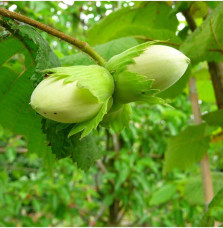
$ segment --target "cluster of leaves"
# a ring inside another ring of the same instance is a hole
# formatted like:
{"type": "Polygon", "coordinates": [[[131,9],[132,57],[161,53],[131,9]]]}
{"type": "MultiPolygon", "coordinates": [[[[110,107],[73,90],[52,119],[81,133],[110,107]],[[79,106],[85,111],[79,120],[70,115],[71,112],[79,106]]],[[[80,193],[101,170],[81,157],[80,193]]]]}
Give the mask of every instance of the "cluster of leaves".
{"type": "Polygon", "coordinates": [[[3,102],[1,102],[1,109],[4,110],[1,114],[1,120],[4,127],[9,128],[15,132],[15,133],[24,135],[28,142],[28,148],[31,153],[35,152],[44,158],[48,168],[52,167],[54,157],[51,152],[51,148],[53,153],[56,154],[57,158],[72,157],[75,162],[77,162],[78,166],[86,170],[90,167],[94,160],[98,158],[100,153],[97,152],[97,148],[92,139],[91,136],[81,141],[79,139],[79,135],[72,136],[68,139],[68,128],[52,121],[47,121],[43,120],[45,124],[41,124],[41,117],[34,112],[29,105],[30,97],[34,87],[43,77],[41,70],[53,67],[60,66],[59,60],[51,50],[45,40],[40,35],[40,34],[31,27],[26,25],[16,25],[9,20],[3,20],[2,25],[12,34],[6,35],[2,38],[1,46],[2,54],[7,53],[1,60],[2,77],[1,78],[2,89],[1,94],[3,102]],[[16,61],[19,55],[24,55],[23,60],[19,65],[16,61]],[[50,148],[46,143],[46,137],[43,132],[47,134],[47,139],[52,147],[50,148]],[[6,52],[10,45],[14,47],[11,52],[6,52]],[[80,155],[79,151],[83,151],[80,155]],[[39,142],[38,147],[36,142],[39,142]]]}
{"type": "Polygon", "coordinates": [[[1,159],[0,178],[0,206],[1,210],[0,215],[0,226],[35,226],[39,227],[44,226],[71,226],[85,224],[88,219],[88,215],[91,211],[98,211],[98,206],[92,201],[85,201],[88,196],[98,199],[98,195],[94,188],[90,176],[78,171],[71,160],[65,159],[59,161],[54,169],[53,175],[51,178],[48,172],[43,166],[43,162],[34,154],[24,154],[25,142],[23,138],[19,138],[10,132],[6,132],[1,127],[0,134],[1,142],[7,145],[6,152],[0,154],[1,159]]]}
{"type": "MultiPolygon", "coordinates": [[[[148,40],[168,40],[166,44],[181,49],[192,61],[192,66],[177,83],[161,94],[163,98],[170,98],[175,100],[170,104],[177,109],[171,109],[160,105],[153,107],[139,103],[133,105],[133,119],[128,129],[123,130],[119,138],[121,150],[118,152],[113,149],[111,136],[115,133],[109,131],[105,147],[105,133],[103,129],[81,143],[74,138],[67,142],[67,127],[56,126],[50,121],[46,121],[44,131],[47,135],[42,134],[41,119],[28,105],[33,86],[42,76],[39,70],[55,66],[88,65],[95,63],[83,53],[68,54],[74,53],[67,44],[57,42],[56,53],[60,59],[60,63],[40,34],[29,26],[12,24],[6,20],[1,23],[11,34],[3,32],[0,44],[1,68],[0,87],[0,122],[3,127],[25,137],[29,152],[38,154],[51,171],[54,159],[52,152],[59,158],[70,156],[81,168],[86,169],[103,153],[102,168],[93,167],[85,174],[75,168],[69,160],[64,159],[58,162],[54,171],[53,180],[49,180],[44,169],[37,170],[34,176],[23,170],[24,162],[30,162],[20,154],[21,172],[8,170],[8,164],[1,172],[1,196],[0,207],[8,210],[1,210],[0,219],[3,225],[34,225],[38,226],[57,225],[95,225],[120,224],[123,218],[123,225],[127,225],[172,226],[199,225],[204,203],[201,178],[198,163],[204,154],[209,150],[215,194],[219,191],[202,220],[202,225],[213,225],[214,220],[222,222],[222,189],[222,168],[220,164],[222,160],[222,141],[214,143],[217,136],[221,137],[222,118],[222,110],[216,111],[214,92],[207,66],[203,61],[222,61],[222,46],[223,26],[222,15],[223,4],[218,2],[180,2],[173,6],[168,2],[136,2],[134,6],[120,7],[126,2],[118,3],[103,2],[99,8],[96,3],[78,2],[76,6],[61,10],[57,3],[21,2],[17,4],[17,10],[41,21],[58,27],[54,20],[47,21],[57,12],[62,11],[58,16],[61,22],[59,28],[71,35],[76,34],[80,38],[86,40],[107,60],[129,48],[148,40]],[[202,113],[210,112],[203,116],[204,123],[198,126],[191,126],[191,104],[187,101],[188,89],[186,85],[190,76],[194,76],[197,81],[199,97],[202,101],[201,108],[202,113]],[[176,15],[186,11],[190,12],[199,27],[191,33],[186,22],[180,22],[185,26],[180,32],[177,28],[179,22],[176,15]],[[94,15],[86,26],[80,17],[82,12],[89,14],[91,10],[94,15]],[[106,4],[111,5],[112,13],[105,17],[106,4]],[[86,199],[85,189],[90,189],[90,198],[86,199]],[[47,214],[45,221],[38,218],[42,213],[47,214]],[[66,21],[73,22],[67,31],[66,21]],[[105,18],[95,24],[94,18],[105,18]],[[208,7],[213,10],[207,17],[208,7]],[[46,141],[51,142],[51,147],[47,146],[46,141]],[[55,127],[57,133],[52,136],[51,131],[55,132],[55,127]],[[15,201],[18,207],[12,207],[15,201]],[[90,210],[92,217],[88,218],[90,210]],[[50,13],[51,7],[55,11],[50,13]],[[73,218],[72,213],[78,216],[73,218]]],[[[12,164],[15,159],[15,150],[9,148],[3,160],[12,164]]],[[[54,39],[43,33],[44,38],[53,46],[54,39]]],[[[35,169],[43,164],[35,158],[33,161],[35,169]]],[[[4,132],[2,141],[6,141],[7,132],[4,132]]]]}
{"type": "MultiPolygon", "coordinates": [[[[92,225],[105,226],[112,222],[108,212],[114,203],[120,205],[120,212],[125,214],[125,220],[129,225],[172,226],[185,226],[186,223],[198,225],[202,206],[202,192],[201,183],[192,183],[195,189],[200,188],[198,194],[201,201],[196,207],[190,206],[188,198],[192,197],[189,189],[190,183],[187,175],[176,172],[164,179],[162,173],[162,162],[168,139],[171,135],[179,133],[187,122],[190,106],[184,95],[173,104],[176,110],[159,105],[153,108],[146,104],[133,106],[133,119],[129,129],[125,129],[120,136],[122,148],[119,152],[114,152],[111,135],[108,133],[107,144],[105,146],[105,133],[102,128],[96,136],[97,142],[105,153],[104,162],[107,171],[105,172],[93,165],[86,174],[77,169],[69,159],[61,159],[55,166],[52,178],[50,178],[41,161],[35,154],[22,154],[15,152],[26,146],[24,139],[22,138],[15,142],[15,135],[7,131],[1,130],[1,142],[5,142],[0,146],[9,145],[6,153],[1,154],[1,189],[0,206],[1,210],[0,219],[2,226],[16,226],[20,225],[27,226],[82,226],[92,225]],[[184,110],[178,112],[177,108],[184,106],[184,110]],[[171,213],[164,213],[167,209],[171,213]]],[[[194,167],[195,172],[199,173],[198,168],[194,167]]]]}

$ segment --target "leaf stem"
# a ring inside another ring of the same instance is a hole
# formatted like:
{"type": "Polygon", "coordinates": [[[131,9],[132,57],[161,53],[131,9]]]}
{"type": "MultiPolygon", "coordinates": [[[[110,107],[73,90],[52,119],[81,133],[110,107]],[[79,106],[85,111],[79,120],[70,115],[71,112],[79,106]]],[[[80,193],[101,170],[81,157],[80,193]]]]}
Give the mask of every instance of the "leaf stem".
{"type": "MultiPolygon", "coordinates": [[[[155,41],[155,39],[150,38],[146,36],[139,35],[135,35],[131,37],[134,37],[132,38],[148,41],[155,41]]],[[[181,44],[167,41],[159,41],[159,42],[167,45],[174,46],[179,48],[181,44]]],[[[214,49],[210,48],[209,50],[208,48],[208,51],[215,52],[221,52],[219,53],[223,54],[223,50],[222,48],[220,49],[214,49]]]]}
{"type": "Polygon", "coordinates": [[[39,29],[48,33],[75,46],[83,52],[87,54],[99,64],[99,65],[104,66],[105,66],[106,62],[103,58],[103,57],[98,54],[88,43],[81,41],[75,38],[65,34],[49,26],[32,19],[29,18],[21,14],[14,12],[12,12],[6,9],[2,8],[0,8],[0,15],[23,22],[39,29]]]}
{"type": "MultiPolygon", "coordinates": [[[[132,36],[133,38],[138,39],[149,41],[155,41],[155,39],[150,38],[146,36],[139,35],[136,35],[132,36]]],[[[165,44],[174,46],[179,47],[180,45],[180,44],[167,41],[159,41],[160,43],[164,43],[165,44]]]]}

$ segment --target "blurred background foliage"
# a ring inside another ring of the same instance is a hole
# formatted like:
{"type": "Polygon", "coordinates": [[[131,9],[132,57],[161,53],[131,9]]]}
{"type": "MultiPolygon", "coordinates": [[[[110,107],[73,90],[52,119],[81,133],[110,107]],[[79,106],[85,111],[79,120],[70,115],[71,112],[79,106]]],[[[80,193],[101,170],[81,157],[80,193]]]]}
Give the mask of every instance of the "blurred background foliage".
{"type": "MultiPolygon", "coordinates": [[[[208,52],[202,48],[207,46],[213,49],[220,49],[222,44],[215,41],[223,38],[222,23],[222,5],[218,2],[157,2],[109,1],[83,2],[66,0],[57,2],[49,1],[45,2],[37,1],[18,2],[10,1],[0,2],[0,6],[13,11],[18,12],[38,21],[53,27],[69,35],[74,36],[89,43],[106,59],[142,42],[155,39],[168,41],[170,46],[181,49],[192,58],[192,66],[176,84],[162,93],[162,97],[170,99],[170,104],[175,108],[159,105],[151,106],[139,103],[132,104],[133,112],[129,128],[124,130],[118,136],[115,132],[101,128],[94,134],[98,147],[103,155],[87,172],[81,170],[68,158],[55,161],[52,173],[47,170],[42,159],[34,153],[27,153],[27,142],[24,137],[0,126],[0,226],[107,226],[111,225],[128,226],[199,226],[204,210],[204,204],[202,184],[199,163],[194,163],[183,170],[171,167],[169,172],[163,172],[165,154],[172,136],[176,136],[193,123],[191,104],[189,98],[188,79],[192,76],[196,78],[202,114],[217,110],[214,91],[206,61],[222,61],[222,53],[218,51],[208,52]],[[208,33],[196,35],[192,33],[186,20],[182,13],[185,10],[191,14],[196,24],[208,33]],[[213,11],[217,12],[211,16],[216,33],[214,42],[206,25],[208,14],[213,11]]],[[[69,44],[39,30],[42,36],[49,44],[63,66],[95,63],[91,59],[69,44]]],[[[210,163],[215,194],[223,187],[223,177],[222,170],[223,158],[222,139],[209,145],[210,163]]],[[[18,55],[8,63],[16,71],[20,72],[24,61],[23,56],[18,55]]]]}

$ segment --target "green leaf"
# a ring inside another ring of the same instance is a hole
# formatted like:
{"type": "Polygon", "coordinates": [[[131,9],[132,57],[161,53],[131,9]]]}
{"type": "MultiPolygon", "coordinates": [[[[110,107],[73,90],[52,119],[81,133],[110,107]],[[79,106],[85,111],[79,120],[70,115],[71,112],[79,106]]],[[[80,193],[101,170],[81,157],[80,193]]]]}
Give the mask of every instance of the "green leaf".
{"type": "MultiPolygon", "coordinates": [[[[103,57],[107,60],[108,60],[115,55],[119,54],[124,51],[134,46],[138,45],[138,42],[133,38],[125,37],[127,38],[122,38],[110,41],[110,42],[104,44],[98,45],[94,47],[95,51],[96,51],[103,57]]],[[[96,63],[87,55],[83,53],[78,53],[74,55],[66,56],[60,59],[62,65],[64,66],[83,65],[91,65],[96,63]]]]}
{"type": "Polygon", "coordinates": [[[45,144],[46,138],[41,129],[41,117],[35,113],[29,105],[31,94],[33,90],[33,83],[28,79],[33,75],[37,76],[37,70],[43,69],[46,65],[49,67],[54,67],[58,65],[58,61],[49,47],[46,41],[41,37],[39,33],[29,26],[23,25],[16,25],[10,21],[11,22],[1,22],[1,23],[7,30],[11,32],[11,35],[6,38],[2,38],[0,42],[1,75],[0,80],[0,122],[3,127],[9,129],[15,133],[22,135],[27,139],[28,145],[27,145],[29,152],[34,152],[44,159],[43,160],[48,169],[51,171],[54,158],[49,147],[45,144]],[[20,62],[17,60],[19,55],[20,62]],[[52,60],[47,61],[48,57],[52,60]],[[18,63],[20,63],[20,67],[18,67],[18,63]]]}
{"type": "MultiPolygon", "coordinates": [[[[192,77],[196,78],[196,83],[198,95],[199,99],[206,102],[215,103],[216,99],[215,100],[215,95],[213,86],[207,66],[202,64],[200,68],[198,65],[199,69],[195,70],[193,68],[193,70],[190,75],[190,77],[192,77]]],[[[185,90],[186,94],[190,95],[189,94],[189,90],[188,86],[185,90]]]]}
{"type": "Polygon", "coordinates": [[[176,193],[177,189],[176,191],[176,186],[172,184],[169,184],[162,186],[160,189],[153,194],[151,199],[150,201],[150,205],[155,206],[156,206],[169,201],[173,196],[176,193]]]}
{"type": "Polygon", "coordinates": [[[188,9],[190,5],[190,2],[188,1],[181,1],[177,3],[172,11],[172,13],[176,14],[183,11],[188,9]]]}
{"type": "Polygon", "coordinates": [[[31,48],[37,51],[37,55],[35,52],[34,54],[35,62],[36,64],[34,73],[31,78],[35,83],[36,85],[43,79],[43,75],[42,70],[46,69],[60,66],[60,63],[57,57],[52,50],[51,50],[49,45],[42,37],[34,28],[30,26],[25,25],[23,26],[19,26],[20,31],[23,35],[24,37],[28,36],[30,38],[27,40],[25,39],[23,40],[29,49],[31,48]],[[29,41],[32,40],[32,42],[29,41]]]}
{"type": "Polygon", "coordinates": [[[76,162],[78,167],[86,171],[94,162],[95,160],[100,158],[101,154],[101,150],[96,145],[94,137],[90,135],[80,140],[80,133],[72,136],[68,138],[68,135],[73,125],[66,124],[68,125],[58,123],[53,121],[44,119],[43,122],[43,129],[47,136],[47,140],[51,143],[52,151],[58,159],[69,157],[75,162],[76,162]]]}
{"type": "Polygon", "coordinates": [[[201,159],[207,151],[209,146],[210,137],[206,135],[205,134],[206,124],[202,124],[200,125],[194,126],[190,126],[176,136],[172,137],[169,141],[167,150],[165,154],[164,173],[170,172],[175,168],[183,169],[187,169],[189,167],[193,164],[200,161],[201,159]]]}
{"type": "Polygon", "coordinates": [[[215,223],[214,217],[208,215],[208,213],[205,213],[200,222],[200,227],[214,227],[214,223],[215,223]]]}
{"type": "Polygon", "coordinates": [[[197,78],[196,79],[196,81],[205,80],[209,80],[211,79],[207,64],[206,63],[202,63],[198,65],[197,65],[195,69],[193,69],[191,73],[191,77],[197,78]],[[197,68],[199,69],[196,69],[197,68]]]}
{"type": "Polygon", "coordinates": [[[104,197],[103,203],[104,201],[104,203],[108,208],[114,201],[114,195],[108,194],[104,197]]]}
{"type": "Polygon", "coordinates": [[[123,8],[112,13],[101,21],[93,26],[87,33],[89,41],[92,45],[104,43],[112,39],[113,35],[124,29],[125,28],[133,26],[144,26],[151,29],[165,29],[173,31],[176,31],[177,25],[178,23],[175,15],[170,13],[172,9],[166,3],[162,2],[148,2],[138,7],[133,8],[129,7],[123,8]],[[165,17],[161,17],[160,15],[165,15],[165,17]]]}
{"type": "Polygon", "coordinates": [[[74,135],[72,139],[72,144],[74,147],[73,151],[72,152],[72,157],[73,161],[77,162],[77,166],[85,171],[89,169],[92,164],[93,164],[95,160],[99,159],[102,155],[101,149],[100,151],[96,145],[96,143],[94,137],[91,135],[80,140],[80,135],[74,135]]]}
{"type": "MultiPolygon", "coordinates": [[[[184,191],[184,198],[192,205],[204,205],[204,196],[202,179],[201,175],[197,175],[197,176],[192,177],[187,180],[186,183],[184,191]]],[[[215,195],[222,187],[223,185],[223,174],[220,172],[211,172],[213,187],[215,195]]]]}
{"type": "Polygon", "coordinates": [[[9,161],[9,162],[13,162],[15,160],[16,156],[16,152],[15,148],[10,147],[6,147],[6,155],[9,161]]]}
{"type": "Polygon", "coordinates": [[[122,103],[123,104],[136,101],[143,101],[152,104],[165,104],[164,100],[160,98],[154,96],[160,91],[157,89],[152,89],[151,87],[154,80],[152,79],[148,79],[146,76],[131,72],[127,71],[123,71],[117,75],[116,82],[116,88],[114,94],[114,102],[122,103]]]}
{"type": "Polygon", "coordinates": [[[206,4],[212,9],[216,8],[220,2],[221,1],[207,1],[206,4]]]}
{"type": "Polygon", "coordinates": [[[108,129],[111,128],[116,132],[121,132],[124,128],[129,126],[129,122],[131,118],[132,110],[130,104],[126,104],[122,105],[116,109],[115,110],[113,105],[112,108],[104,117],[102,122],[101,123],[102,126],[108,129]]]}
{"type": "Polygon", "coordinates": [[[215,103],[216,101],[213,85],[211,80],[201,80],[196,82],[198,94],[199,99],[203,101],[211,103],[215,103]]]}
{"type": "Polygon", "coordinates": [[[130,166],[127,164],[122,162],[121,163],[118,159],[115,163],[116,170],[122,170],[122,172],[118,172],[118,176],[117,174],[115,180],[115,185],[114,187],[115,191],[119,191],[121,186],[127,179],[130,174],[131,170],[130,166]]]}
{"type": "Polygon", "coordinates": [[[208,12],[208,4],[207,6],[206,2],[198,1],[194,2],[192,2],[189,9],[190,10],[190,14],[194,17],[192,18],[205,18],[207,16],[208,12]]]}
{"type": "Polygon", "coordinates": [[[213,226],[214,222],[214,220],[218,221],[223,222],[223,188],[220,189],[222,190],[219,190],[217,194],[216,194],[211,202],[208,207],[208,210],[204,215],[201,221],[201,224],[204,225],[209,225],[213,226]]]}
{"type": "Polygon", "coordinates": [[[206,19],[202,24],[202,25],[195,30],[185,41],[182,45],[181,44],[180,50],[188,56],[194,64],[199,62],[200,61],[221,61],[223,60],[223,56],[221,52],[215,51],[216,50],[223,50],[223,43],[221,38],[223,35],[223,3],[220,3],[206,19]]]}
{"type": "Polygon", "coordinates": [[[145,26],[139,25],[132,25],[128,27],[125,27],[121,30],[120,30],[110,38],[112,39],[116,39],[122,37],[131,37],[135,38],[140,41],[157,40],[163,40],[168,41],[168,45],[172,46],[176,48],[176,45],[180,45],[182,42],[182,40],[177,36],[176,35],[174,31],[168,30],[164,28],[162,29],[158,29],[154,28],[152,29],[145,26]],[[170,44],[174,43],[173,44],[173,45],[170,44]]]}
{"type": "Polygon", "coordinates": [[[213,112],[211,112],[202,116],[202,119],[206,121],[209,125],[216,126],[223,126],[223,109],[218,109],[220,110],[217,110],[213,112]]]}
{"type": "MultiPolygon", "coordinates": [[[[213,103],[217,102],[216,101],[213,85],[211,81],[209,80],[202,80],[198,81],[197,79],[196,84],[197,90],[199,99],[205,102],[213,103]]],[[[189,94],[189,90],[188,86],[185,90],[186,94],[190,95],[189,94]]]]}

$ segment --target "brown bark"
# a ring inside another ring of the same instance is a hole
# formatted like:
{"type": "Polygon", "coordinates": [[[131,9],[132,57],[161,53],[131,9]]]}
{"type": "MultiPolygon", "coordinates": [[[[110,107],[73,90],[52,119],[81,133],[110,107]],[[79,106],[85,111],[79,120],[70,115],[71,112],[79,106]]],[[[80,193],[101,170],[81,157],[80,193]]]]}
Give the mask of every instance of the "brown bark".
{"type": "MultiPolygon", "coordinates": [[[[206,153],[202,159],[200,163],[201,167],[202,180],[204,193],[205,205],[205,209],[209,208],[208,207],[208,205],[212,199],[214,195],[213,188],[211,173],[209,163],[208,157],[208,153],[206,153]]],[[[191,100],[192,110],[194,117],[194,124],[197,125],[201,124],[202,122],[201,114],[197,91],[196,86],[196,82],[195,78],[190,78],[189,84],[190,92],[190,96],[191,100]]]]}
{"type": "Polygon", "coordinates": [[[223,107],[223,67],[222,63],[208,62],[209,70],[214,89],[216,100],[217,105],[219,109],[222,109],[223,107]]]}
{"type": "MultiPolygon", "coordinates": [[[[223,67],[222,63],[210,62],[208,62],[209,71],[211,76],[211,78],[214,88],[215,93],[216,101],[217,104],[219,109],[223,108],[223,67]]],[[[189,9],[186,10],[182,12],[192,32],[193,31],[197,28],[197,26],[193,18],[190,14],[189,9]]],[[[222,51],[222,50],[214,50],[217,51],[223,52],[222,51]]],[[[214,51],[213,49],[208,49],[213,51],[214,51]]]]}
{"type": "MultiPolygon", "coordinates": [[[[120,210],[119,203],[120,203],[119,200],[115,197],[113,202],[109,207],[109,222],[111,226],[118,226],[118,219],[120,210]]],[[[112,134],[113,143],[113,147],[114,151],[118,153],[120,150],[120,141],[119,136],[116,132],[113,136],[112,134]]],[[[115,158],[114,156],[110,161],[110,166],[112,167],[114,166],[115,158]]],[[[111,187],[111,194],[113,194],[115,190],[114,187],[114,182],[111,187]]]]}

